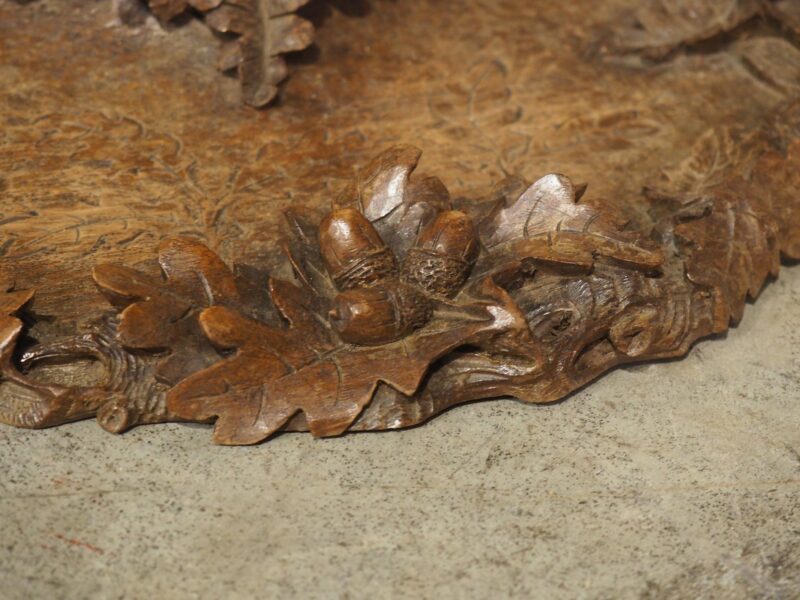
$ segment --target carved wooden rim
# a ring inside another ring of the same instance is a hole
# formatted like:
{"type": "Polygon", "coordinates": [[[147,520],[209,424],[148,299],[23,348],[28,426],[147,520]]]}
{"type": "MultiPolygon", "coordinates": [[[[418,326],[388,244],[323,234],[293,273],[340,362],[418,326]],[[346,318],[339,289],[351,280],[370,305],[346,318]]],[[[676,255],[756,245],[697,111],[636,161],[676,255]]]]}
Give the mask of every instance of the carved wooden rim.
{"type": "Polygon", "coordinates": [[[723,331],[741,318],[746,299],[757,295],[767,277],[777,275],[781,256],[800,258],[799,208],[792,195],[797,186],[800,107],[789,106],[775,122],[747,135],[740,159],[713,181],[668,181],[664,189],[645,190],[654,224],[648,231],[631,230],[626,215],[594,208],[583,200],[587,189],[556,173],[529,184],[515,179],[499,182],[490,197],[453,201],[438,178],[412,176],[421,152],[410,146],[392,147],[366,166],[336,199],[326,216],[298,207],[288,210],[284,251],[292,278],[272,277],[255,265],[227,265],[203,244],[187,238],[168,239],[157,249],[162,275],[141,272],[126,266],[98,264],[93,279],[115,310],[100,318],[88,333],[15,352],[24,325],[18,316],[34,293],[6,283],[0,306],[0,370],[4,385],[14,388],[0,407],[1,422],[35,429],[93,416],[109,431],[120,432],[139,424],[173,421],[216,422],[214,440],[224,444],[254,444],[281,430],[308,430],[316,436],[415,425],[459,402],[508,395],[533,403],[555,401],[620,363],[684,355],[696,339],[723,331]],[[92,357],[105,366],[106,380],[90,388],[44,383],[36,376],[38,364],[92,357]]]}
{"type": "MultiPolygon", "coordinates": [[[[558,400],[619,364],[684,355],[697,339],[723,331],[741,318],[747,298],[755,298],[769,277],[778,275],[781,258],[800,259],[800,207],[794,195],[800,181],[800,104],[792,104],[755,131],[717,131],[719,137],[736,136],[737,151],[708,174],[694,171],[692,155],[658,185],[643,190],[649,213],[644,226],[620,209],[593,201],[587,186],[554,172],[531,184],[513,177],[498,183],[486,197],[453,200],[439,178],[414,175],[421,151],[406,145],[388,149],[363,168],[323,215],[298,206],[286,212],[283,270],[267,273],[261,264],[228,264],[195,238],[172,238],[153,249],[161,272],[148,272],[117,264],[96,264],[91,275],[111,307],[84,332],[42,345],[26,338],[25,310],[34,291],[15,289],[13,277],[0,277],[0,422],[27,428],[47,427],[94,416],[105,429],[118,434],[136,425],[172,421],[215,422],[214,440],[223,444],[257,444],[278,431],[309,431],[316,436],[413,426],[460,402],[506,395],[537,404],[558,400]],[[88,386],[76,386],[41,377],[40,366],[90,360],[102,365],[104,380],[88,386]]],[[[239,66],[247,99],[256,106],[268,102],[283,75],[279,54],[310,42],[310,32],[291,14],[304,0],[149,0],[150,7],[166,19],[189,7],[205,13],[210,27],[235,34],[222,65],[239,66]]],[[[701,27],[674,14],[662,34],[611,40],[604,50],[659,60],[683,45],[703,42],[766,15],[790,31],[798,31],[796,15],[785,2],[736,2],[736,10],[701,27]]],[[[663,24],[658,16],[640,21],[638,29],[659,28],[663,24]]]]}

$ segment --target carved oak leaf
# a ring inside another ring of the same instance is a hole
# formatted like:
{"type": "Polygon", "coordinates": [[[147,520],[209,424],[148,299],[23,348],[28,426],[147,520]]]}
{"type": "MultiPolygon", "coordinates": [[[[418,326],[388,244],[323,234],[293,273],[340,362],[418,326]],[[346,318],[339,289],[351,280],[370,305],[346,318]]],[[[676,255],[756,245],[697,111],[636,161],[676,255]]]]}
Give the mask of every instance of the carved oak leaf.
{"type": "Polygon", "coordinates": [[[679,224],[675,228],[675,235],[690,247],[686,268],[687,276],[693,283],[709,287],[714,293],[714,326],[717,333],[727,330],[731,322],[738,323],[742,318],[746,300],[757,296],[769,275],[777,275],[780,265],[780,254],[777,239],[777,229],[769,219],[754,213],[748,201],[737,194],[723,193],[714,198],[712,212],[706,217],[679,224]]]}
{"type": "Polygon", "coordinates": [[[237,39],[226,42],[221,52],[219,66],[222,71],[237,68],[242,84],[244,102],[255,107],[263,107],[277,95],[277,86],[287,75],[287,66],[280,54],[306,49],[313,40],[313,24],[293,13],[310,0],[224,0],[221,4],[206,14],[206,23],[213,29],[222,33],[238,34],[237,39]]]}
{"type": "Polygon", "coordinates": [[[481,224],[480,231],[484,245],[496,256],[511,256],[516,261],[530,259],[547,264],[576,267],[590,271],[598,256],[627,267],[649,272],[657,269],[663,264],[663,254],[657,247],[640,241],[636,236],[619,230],[620,223],[611,216],[602,214],[593,208],[579,202],[585,191],[585,186],[574,186],[568,177],[558,174],[549,174],[536,181],[509,207],[501,200],[481,224]]]}
{"type": "MultiPolygon", "coordinates": [[[[15,316],[33,297],[33,291],[9,291],[0,295],[0,381],[12,382],[14,389],[0,396],[0,423],[26,428],[43,428],[88,417],[95,413],[100,405],[109,399],[107,391],[103,389],[87,387],[67,387],[33,381],[19,371],[13,361],[15,347],[23,328],[23,322],[15,316]]],[[[11,287],[0,282],[0,290],[6,290],[11,287]]]]}
{"type": "Polygon", "coordinates": [[[333,298],[337,292],[331,280],[326,273],[319,250],[319,242],[318,227],[321,217],[306,207],[299,206],[287,209],[284,214],[289,224],[287,239],[283,243],[283,251],[293,268],[294,274],[306,288],[321,298],[333,298]]]}
{"type": "Polygon", "coordinates": [[[698,218],[679,223],[674,230],[686,253],[686,275],[692,282],[710,289],[714,299],[714,332],[724,332],[731,322],[737,323],[742,317],[747,298],[756,298],[768,277],[778,275],[781,254],[795,260],[800,258],[800,236],[797,232],[800,224],[800,211],[796,209],[795,194],[800,181],[800,144],[796,141],[789,144],[785,156],[773,149],[766,150],[752,165],[748,173],[731,175],[721,184],[706,191],[706,199],[709,209],[698,218]]]}
{"type": "Polygon", "coordinates": [[[745,133],[734,128],[715,128],[702,133],[695,141],[690,154],[676,165],[664,168],[655,187],[659,190],[655,195],[670,196],[678,194],[687,196],[700,194],[704,191],[724,183],[738,167],[752,159],[752,154],[758,151],[758,148],[748,141],[745,133]]]}
{"type": "Polygon", "coordinates": [[[431,176],[412,177],[421,156],[421,149],[408,145],[397,145],[381,153],[365,167],[359,170],[353,181],[346,187],[333,204],[336,208],[352,206],[356,208],[371,222],[383,239],[399,255],[403,255],[410,248],[421,228],[435,217],[437,213],[450,207],[450,194],[439,178],[431,176]]]}
{"type": "Polygon", "coordinates": [[[514,172],[517,160],[526,153],[531,144],[531,136],[518,131],[509,131],[508,128],[519,122],[523,114],[523,107],[514,100],[512,89],[509,83],[509,68],[499,59],[482,59],[463,71],[459,71],[429,97],[428,106],[437,128],[441,128],[460,145],[472,140],[473,149],[483,152],[488,152],[494,155],[501,170],[505,172],[514,172]],[[498,135],[498,129],[505,129],[502,135],[498,135]]]}
{"type": "Polygon", "coordinates": [[[223,0],[148,0],[148,5],[155,16],[164,21],[170,20],[186,11],[190,7],[203,12],[211,10],[219,6],[223,0]]]}
{"type": "Polygon", "coordinates": [[[783,24],[783,26],[795,33],[800,33],[800,5],[794,0],[771,0],[766,3],[765,7],[768,13],[783,24]]]}
{"type": "Polygon", "coordinates": [[[0,281],[0,289],[4,293],[0,293],[0,376],[6,376],[10,373],[17,372],[12,362],[15,345],[23,327],[23,322],[14,316],[32,299],[34,294],[33,290],[23,291],[11,291],[10,286],[4,285],[0,281]]]}
{"type": "MultiPolygon", "coordinates": [[[[266,105],[277,95],[277,85],[287,77],[287,67],[281,55],[285,53],[302,50],[308,47],[313,40],[314,27],[311,23],[293,13],[306,4],[310,0],[147,0],[147,4],[155,16],[163,21],[169,21],[184,13],[190,8],[204,14],[207,25],[217,32],[236,35],[235,39],[227,40],[222,46],[218,63],[220,70],[225,71],[237,69],[242,83],[243,99],[245,103],[258,108],[266,105]]],[[[132,25],[138,23],[140,18],[134,6],[118,0],[117,12],[121,21],[132,25]]]]}
{"type": "MultiPolygon", "coordinates": [[[[800,213],[795,202],[797,189],[800,185],[800,140],[795,139],[788,144],[785,154],[772,148],[760,156],[753,166],[748,182],[747,193],[751,198],[759,198],[763,204],[762,210],[770,214],[774,223],[782,255],[792,260],[800,260],[800,213]]],[[[781,124],[788,124],[790,119],[780,119],[781,124]]],[[[737,186],[739,182],[734,182],[732,186],[737,186]]]]}
{"type": "Polygon", "coordinates": [[[781,36],[757,36],[752,38],[744,38],[731,45],[731,53],[737,57],[750,76],[754,78],[755,84],[769,88],[774,93],[794,98],[800,90],[800,51],[796,45],[781,36]]]}
{"type": "Polygon", "coordinates": [[[116,337],[124,347],[145,350],[169,350],[170,354],[161,363],[157,376],[159,380],[168,383],[175,383],[186,375],[210,364],[216,356],[199,331],[196,318],[199,310],[217,304],[240,304],[242,300],[235,276],[218,256],[201,243],[188,239],[177,238],[164,241],[159,248],[159,262],[165,278],[153,277],[128,267],[106,264],[97,265],[93,271],[94,280],[110,303],[121,310],[116,337]]]}
{"type": "Polygon", "coordinates": [[[218,348],[237,350],[233,356],[189,377],[170,390],[167,399],[170,410],[184,419],[198,421],[217,417],[214,438],[216,443],[233,445],[258,443],[277,431],[296,413],[303,411],[310,432],[315,436],[334,436],[343,433],[371,400],[379,384],[385,383],[408,397],[415,392],[432,362],[459,346],[506,333],[512,328],[528,328],[509,296],[487,280],[484,285],[487,302],[472,307],[472,317],[453,320],[439,319],[414,336],[378,347],[358,347],[337,342],[313,310],[306,294],[293,283],[272,279],[270,289],[275,306],[290,323],[287,329],[272,328],[224,307],[212,307],[202,312],[200,322],[204,332],[218,348]]]}
{"type": "Polygon", "coordinates": [[[631,16],[634,25],[617,32],[613,43],[615,51],[619,53],[638,53],[650,59],[660,60],[665,58],[678,48],[708,40],[720,34],[728,32],[760,13],[763,5],[762,0],[648,0],[639,4],[631,16]]]}
{"type": "MultiPolygon", "coordinates": [[[[15,316],[33,297],[33,291],[9,291],[11,286],[0,281],[0,381],[20,381],[22,377],[13,362],[16,345],[23,328],[23,322],[15,316]]],[[[23,426],[25,422],[25,407],[19,407],[15,401],[4,398],[0,400],[0,422],[16,426],[23,426]]]]}
{"type": "Polygon", "coordinates": [[[508,69],[500,60],[494,59],[490,60],[482,59],[450,82],[430,98],[429,108],[437,121],[454,124],[469,123],[481,128],[501,127],[518,121],[522,113],[522,107],[512,102],[513,93],[508,83],[508,69]]]}

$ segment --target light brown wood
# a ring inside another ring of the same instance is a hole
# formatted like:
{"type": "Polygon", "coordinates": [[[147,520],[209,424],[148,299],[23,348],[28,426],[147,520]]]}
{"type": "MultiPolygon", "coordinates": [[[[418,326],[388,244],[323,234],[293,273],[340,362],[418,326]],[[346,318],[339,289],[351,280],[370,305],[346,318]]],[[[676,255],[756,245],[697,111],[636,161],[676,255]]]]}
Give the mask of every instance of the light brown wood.
{"type": "MultiPolygon", "coordinates": [[[[557,401],[620,363],[682,356],[697,339],[727,330],[785,259],[800,259],[800,203],[796,200],[800,162],[800,52],[796,46],[793,2],[710,1],[569,3],[371,3],[338,10],[313,2],[297,16],[318,25],[318,48],[298,59],[280,101],[257,113],[240,102],[259,105],[243,71],[243,89],[216,74],[210,52],[217,43],[198,19],[169,27],[167,36],[150,16],[141,25],[102,27],[109,5],[53,0],[46,4],[0,5],[1,51],[12,60],[0,73],[6,110],[0,145],[0,262],[6,294],[0,302],[0,421],[23,427],[45,427],[95,415],[104,428],[117,433],[139,424],[178,420],[215,422],[214,441],[226,444],[256,444],[278,431],[307,430],[318,436],[415,425],[460,402],[508,395],[534,403],[557,401]],[[79,30],[56,55],[51,36],[79,30]],[[120,48],[120,60],[101,62],[107,48],[120,48]]],[[[205,12],[236,4],[227,0],[220,6],[150,2],[164,20],[191,6],[205,12]]]]}

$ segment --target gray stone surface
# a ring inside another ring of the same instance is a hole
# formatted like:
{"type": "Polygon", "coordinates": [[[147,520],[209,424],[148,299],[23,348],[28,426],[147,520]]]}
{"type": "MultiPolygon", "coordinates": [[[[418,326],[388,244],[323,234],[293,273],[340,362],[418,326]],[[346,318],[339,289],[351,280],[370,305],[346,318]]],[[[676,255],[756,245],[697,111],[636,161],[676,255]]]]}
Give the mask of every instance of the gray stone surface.
{"type": "Polygon", "coordinates": [[[352,435],[322,442],[301,434],[285,435],[256,448],[215,448],[207,428],[175,425],[145,427],[115,438],[90,421],[40,433],[0,428],[0,592],[2,598],[553,598],[798,598],[800,588],[800,268],[786,270],[727,338],[703,342],[685,360],[619,370],[558,405],[539,407],[501,400],[459,408],[418,429],[402,432],[352,435]]]}

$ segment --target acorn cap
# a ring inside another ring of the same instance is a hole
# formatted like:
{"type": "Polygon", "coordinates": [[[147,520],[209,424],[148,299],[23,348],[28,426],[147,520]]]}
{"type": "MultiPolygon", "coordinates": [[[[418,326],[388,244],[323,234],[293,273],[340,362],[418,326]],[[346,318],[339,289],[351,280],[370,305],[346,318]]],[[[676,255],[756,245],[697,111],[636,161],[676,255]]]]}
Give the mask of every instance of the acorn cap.
{"type": "Polygon", "coordinates": [[[407,253],[401,268],[401,279],[432,295],[450,297],[456,295],[466,280],[480,252],[480,246],[476,230],[469,216],[460,211],[451,210],[440,213],[434,221],[421,232],[414,247],[407,253]]]}

